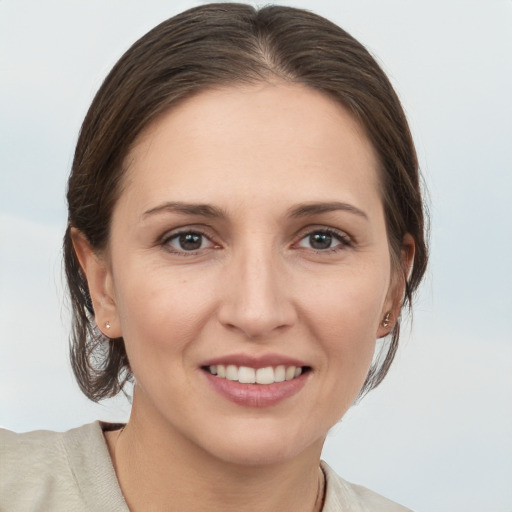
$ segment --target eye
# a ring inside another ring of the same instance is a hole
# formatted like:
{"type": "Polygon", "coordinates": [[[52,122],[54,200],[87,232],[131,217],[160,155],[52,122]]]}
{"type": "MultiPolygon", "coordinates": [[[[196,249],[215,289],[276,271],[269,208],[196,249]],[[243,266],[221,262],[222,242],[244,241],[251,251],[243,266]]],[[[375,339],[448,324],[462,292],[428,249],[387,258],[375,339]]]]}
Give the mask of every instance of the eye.
{"type": "Polygon", "coordinates": [[[207,236],[200,232],[196,231],[180,231],[182,232],[175,233],[167,237],[163,241],[163,245],[172,252],[177,253],[187,253],[185,252],[194,253],[203,249],[215,247],[215,245],[207,236]]]}
{"type": "Polygon", "coordinates": [[[343,233],[328,229],[324,229],[320,230],[316,230],[307,234],[299,241],[298,246],[315,250],[316,251],[334,251],[350,245],[350,238],[343,233]]]}

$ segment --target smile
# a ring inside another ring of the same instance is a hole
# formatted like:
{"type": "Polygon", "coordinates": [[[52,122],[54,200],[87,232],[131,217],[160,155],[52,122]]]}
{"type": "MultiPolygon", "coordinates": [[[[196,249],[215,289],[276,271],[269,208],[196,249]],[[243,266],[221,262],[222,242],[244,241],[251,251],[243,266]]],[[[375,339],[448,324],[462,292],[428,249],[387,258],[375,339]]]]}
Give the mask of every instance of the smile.
{"type": "Polygon", "coordinates": [[[292,366],[279,365],[274,367],[270,366],[256,369],[248,366],[237,366],[232,364],[226,365],[219,364],[217,365],[211,365],[203,368],[210,373],[219,378],[246,384],[253,384],[268,385],[292,380],[300,376],[306,368],[290,365],[292,366]]]}

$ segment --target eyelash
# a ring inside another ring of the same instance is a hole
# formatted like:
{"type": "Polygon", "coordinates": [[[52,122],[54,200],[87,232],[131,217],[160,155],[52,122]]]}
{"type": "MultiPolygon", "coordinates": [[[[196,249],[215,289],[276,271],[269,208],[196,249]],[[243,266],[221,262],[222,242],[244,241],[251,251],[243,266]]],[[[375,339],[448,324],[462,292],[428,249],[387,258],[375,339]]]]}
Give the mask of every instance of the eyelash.
{"type": "MultiPolygon", "coordinates": [[[[166,249],[170,253],[182,256],[191,256],[198,255],[201,250],[214,248],[215,249],[221,247],[213,241],[212,238],[200,230],[188,229],[181,230],[164,236],[159,244],[166,249]],[[195,250],[177,249],[172,247],[171,242],[177,240],[184,235],[191,235],[200,237],[202,246],[206,238],[213,246],[206,248],[202,247],[195,250]]],[[[328,247],[324,249],[316,249],[312,247],[309,248],[316,254],[322,254],[335,253],[341,251],[346,248],[353,246],[353,241],[346,233],[330,228],[318,228],[305,232],[294,245],[301,247],[300,243],[310,237],[317,235],[329,236],[332,240],[336,240],[339,242],[333,247],[328,247]]],[[[304,249],[308,249],[306,246],[304,249]]]]}

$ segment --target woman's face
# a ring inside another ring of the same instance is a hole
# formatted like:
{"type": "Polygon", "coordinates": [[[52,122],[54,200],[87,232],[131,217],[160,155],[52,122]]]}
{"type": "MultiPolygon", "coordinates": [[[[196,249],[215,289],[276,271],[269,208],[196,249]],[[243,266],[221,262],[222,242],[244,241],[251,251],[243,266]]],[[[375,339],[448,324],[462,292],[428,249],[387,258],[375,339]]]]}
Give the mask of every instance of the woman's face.
{"type": "Polygon", "coordinates": [[[381,319],[396,304],[382,202],[379,193],[376,154],[360,126],[346,110],[326,96],[303,86],[278,83],[226,88],[204,92],[175,107],[145,131],[126,160],[125,186],[113,214],[103,300],[96,299],[97,322],[110,321],[109,336],[123,336],[136,383],[133,417],[148,425],[158,425],[201,451],[222,460],[247,464],[269,463],[293,458],[309,449],[319,452],[328,429],[342,417],[354,400],[367,374],[377,337],[384,335],[381,319]]]}

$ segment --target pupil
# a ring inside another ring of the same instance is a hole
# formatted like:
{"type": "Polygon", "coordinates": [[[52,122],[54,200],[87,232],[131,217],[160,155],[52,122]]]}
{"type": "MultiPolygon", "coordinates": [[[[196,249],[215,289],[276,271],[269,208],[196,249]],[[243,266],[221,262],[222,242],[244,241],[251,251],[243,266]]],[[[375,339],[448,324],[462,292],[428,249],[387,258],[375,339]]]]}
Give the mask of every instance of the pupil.
{"type": "Polygon", "coordinates": [[[182,249],[187,250],[196,250],[200,248],[202,242],[200,234],[192,233],[186,233],[188,234],[183,234],[179,236],[179,242],[182,249]]]}
{"type": "Polygon", "coordinates": [[[310,236],[310,243],[312,248],[319,249],[326,249],[330,248],[332,240],[332,236],[328,234],[322,233],[316,233],[311,235],[310,236]]]}

